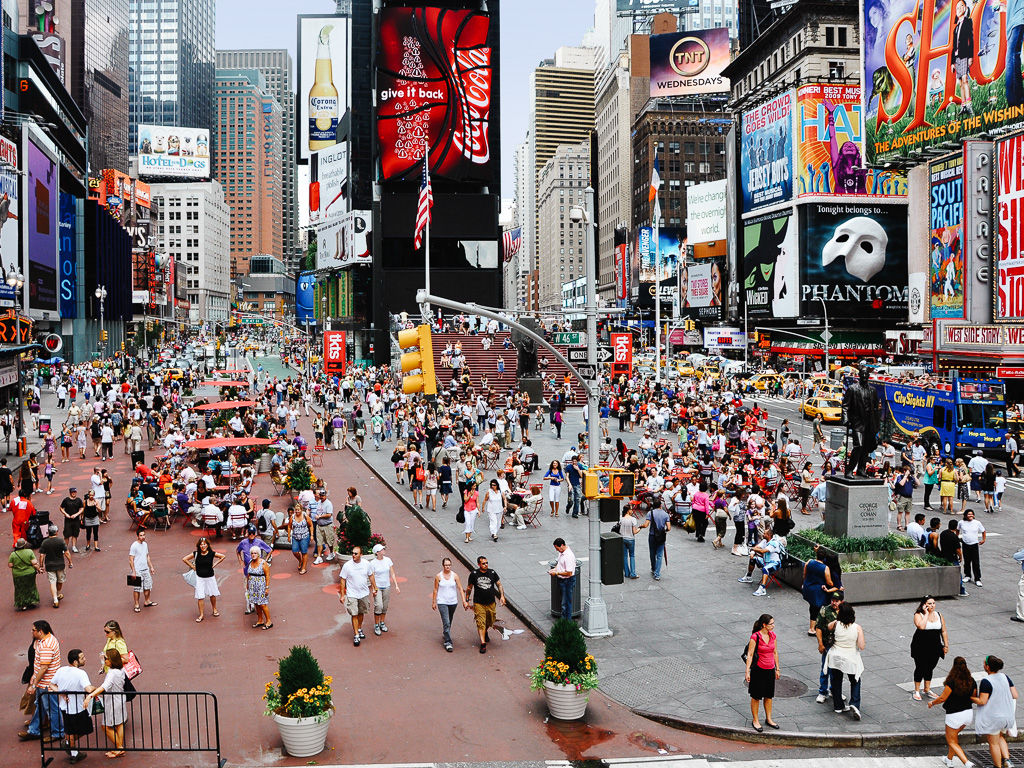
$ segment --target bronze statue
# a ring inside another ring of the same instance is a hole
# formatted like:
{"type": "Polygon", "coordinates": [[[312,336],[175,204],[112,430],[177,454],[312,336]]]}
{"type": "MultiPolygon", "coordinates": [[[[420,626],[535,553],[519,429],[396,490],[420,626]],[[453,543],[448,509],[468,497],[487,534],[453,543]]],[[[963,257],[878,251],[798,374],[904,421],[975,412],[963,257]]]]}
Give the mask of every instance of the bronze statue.
{"type": "MultiPolygon", "coordinates": [[[[537,377],[538,373],[537,352],[537,344],[533,338],[513,328],[511,340],[517,349],[517,377],[524,378],[537,377]]],[[[520,324],[531,330],[536,331],[538,324],[534,318],[526,317],[519,320],[520,324]]]]}
{"type": "Polygon", "coordinates": [[[858,381],[848,387],[844,393],[842,404],[842,422],[847,428],[847,435],[852,438],[852,446],[847,455],[845,477],[867,477],[866,466],[870,454],[877,446],[877,436],[880,425],[880,402],[876,390],[869,383],[868,369],[862,366],[859,370],[858,381]]]}

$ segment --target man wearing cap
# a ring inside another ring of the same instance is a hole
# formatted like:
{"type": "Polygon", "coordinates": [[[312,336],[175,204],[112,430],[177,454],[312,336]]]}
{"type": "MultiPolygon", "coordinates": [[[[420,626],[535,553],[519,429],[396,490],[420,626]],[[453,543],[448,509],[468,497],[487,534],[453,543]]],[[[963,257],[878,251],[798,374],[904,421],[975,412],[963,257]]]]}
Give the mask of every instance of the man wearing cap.
{"type": "Polygon", "coordinates": [[[353,645],[358,647],[365,636],[362,630],[363,617],[370,612],[371,588],[374,599],[378,591],[373,571],[368,561],[363,560],[361,547],[355,546],[352,551],[352,559],[344,564],[340,574],[339,597],[351,619],[354,634],[353,645]]]}
{"type": "Polygon", "coordinates": [[[815,633],[818,643],[818,649],[821,655],[821,665],[819,669],[819,690],[816,699],[816,703],[824,703],[828,700],[830,675],[824,662],[829,648],[833,645],[835,640],[834,629],[829,629],[829,625],[836,621],[838,617],[838,610],[843,601],[843,592],[837,588],[829,591],[830,602],[821,608],[815,624],[815,633]]]}
{"type": "MultiPolygon", "coordinates": [[[[245,530],[245,536],[236,548],[237,559],[242,568],[242,572],[247,574],[251,558],[250,550],[256,548],[270,556],[273,552],[273,548],[259,537],[256,526],[250,524],[245,530]]],[[[243,582],[243,593],[245,597],[246,609],[244,614],[248,615],[254,612],[254,607],[248,600],[248,593],[244,579],[243,582]]]]}
{"type": "Polygon", "coordinates": [[[70,549],[73,553],[78,553],[77,540],[83,520],[84,503],[77,495],[77,488],[71,487],[68,492],[70,494],[61,501],[60,508],[65,520],[63,534],[70,549]]]}
{"type": "Polygon", "coordinates": [[[309,505],[310,517],[314,524],[315,531],[316,557],[314,561],[314,565],[333,560],[335,555],[336,537],[335,522],[333,512],[333,503],[327,499],[327,488],[320,488],[317,493],[317,501],[309,505]]]}
{"type": "Polygon", "coordinates": [[[374,598],[374,634],[380,636],[382,632],[389,632],[385,622],[389,606],[390,596],[392,585],[396,593],[400,593],[395,574],[392,560],[385,553],[386,546],[382,544],[377,544],[373,546],[374,557],[369,562],[377,589],[374,598]]]}
{"type": "Polygon", "coordinates": [[[65,579],[65,561],[68,567],[73,567],[71,555],[63,538],[59,537],[57,526],[51,523],[47,528],[48,538],[42,542],[39,548],[39,553],[44,562],[44,566],[49,584],[54,609],[59,607],[59,601],[63,598],[62,589],[65,579]]]}

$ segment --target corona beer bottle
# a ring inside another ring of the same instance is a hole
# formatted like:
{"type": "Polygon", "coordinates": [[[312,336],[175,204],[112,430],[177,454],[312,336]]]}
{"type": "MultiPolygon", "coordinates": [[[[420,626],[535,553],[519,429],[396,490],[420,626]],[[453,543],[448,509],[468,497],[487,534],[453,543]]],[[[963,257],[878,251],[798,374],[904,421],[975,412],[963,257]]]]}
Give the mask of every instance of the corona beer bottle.
{"type": "Polygon", "coordinates": [[[309,151],[316,151],[336,145],[339,114],[338,92],[333,83],[332,63],[329,40],[334,25],[325,25],[319,32],[314,83],[309,92],[309,151]]]}

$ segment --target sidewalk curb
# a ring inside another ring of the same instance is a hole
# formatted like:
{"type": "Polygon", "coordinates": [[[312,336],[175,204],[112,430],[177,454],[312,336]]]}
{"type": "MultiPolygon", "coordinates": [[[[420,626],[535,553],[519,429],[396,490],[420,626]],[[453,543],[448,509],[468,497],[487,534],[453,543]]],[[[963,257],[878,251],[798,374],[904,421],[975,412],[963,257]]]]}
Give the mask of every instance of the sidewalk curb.
{"type": "MultiPolygon", "coordinates": [[[[455,544],[443,533],[404,496],[398,488],[363,456],[363,452],[358,450],[350,439],[348,447],[360,460],[440,542],[466,567],[471,571],[476,567],[475,563],[464,557],[455,544]]],[[[515,604],[510,598],[506,597],[506,605],[519,620],[543,642],[546,638],[543,629],[521,610],[515,604]]]]}
{"type": "MultiPolygon", "coordinates": [[[[825,746],[845,748],[880,749],[896,746],[940,746],[945,744],[944,734],[940,732],[903,732],[854,734],[847,733],[784,731],[757,733],[748,728],[740,728],[690,720],[639,709],[629,708],[634,714],[679,730],[740,742],[799,747],[818,747],[825,746]]],[[[466,567],[472,570],[476,566],[462,555],[457,546],[408,500],[398,487],[383,474],[350,442],[348,447],[359,459],[434,536],[466,567]]],[[[506,606],[542,641],[546,639],[546,632],[518,607],[512,599],[506,597],[506,606]]],[[[965,745],[986,744],[985,740],[972,733],[960,733],[960,743],[965,745]]],[[[1024,742],[1024,732],[1019,736],[1007,741],[1024,742]]],[[[601,693],[614,701],[605,691],[601,693]]]]}

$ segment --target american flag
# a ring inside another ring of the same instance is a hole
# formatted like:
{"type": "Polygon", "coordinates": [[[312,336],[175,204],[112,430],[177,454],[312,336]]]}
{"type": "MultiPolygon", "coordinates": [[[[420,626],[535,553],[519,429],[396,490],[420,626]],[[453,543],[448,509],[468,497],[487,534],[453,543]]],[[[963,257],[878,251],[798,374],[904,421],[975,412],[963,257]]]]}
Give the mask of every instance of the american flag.
{"type": "Polygon", "coordinates": [[[518,253],[521,248],[522,242],[522,228],[516,228],[515,230],[511,230],[503,232],[503,247],[504,261],[508,262],[518,253]]]}
{"type": "Polygon", "coordinates": [[[423,175],[419,194],[414,237],[414,248],[419,249],[422,245],[424,231],[428,228],[430,221],[430,210],[433,204],[433,199],[428,166],[428,155],[424,154],[423,175]]]}

